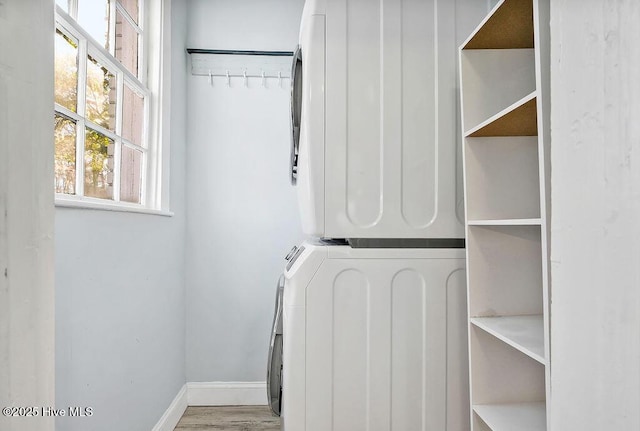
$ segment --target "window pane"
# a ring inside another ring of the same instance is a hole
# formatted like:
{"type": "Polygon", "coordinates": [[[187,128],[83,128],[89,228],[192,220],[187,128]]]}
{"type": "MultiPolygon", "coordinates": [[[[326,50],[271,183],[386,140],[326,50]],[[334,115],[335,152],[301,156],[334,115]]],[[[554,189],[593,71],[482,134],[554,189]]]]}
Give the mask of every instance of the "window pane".
{"type": "Polygon", "coordinates": [[[141,184],[142,160],[143,156],[141,152],[123,145],[122,149],[121,166],[120,200],[126,202],[137,203],[141,203],[141,184]]]}
{"type": "Polygon", "coordinates": [[[113,163],[114,141],[100,133],[90,128],[86,128],[84,162],[85,171],[84,180],[84,192],[85,196],[107,199],[113,199],[113,163]]]}
{"type": "Polygon", "coordinates": [[[115,127],[116,89],[116,77],[109,70],[101,66],[96,60],[89,56],[89,60],[87,64],[86,114],[86,118],[95,123],[109,130],[114,131],[115,127]]]}
{"type": "Polygon", "coordinates": [[[55,145],[55,193],[75,194],[76,154],[76,126],[75,122],[65,117],[55,115],[55,129],[54,133],[55,145]]]}
{"type": "Polygon", "coordinates": [[[100,45],[108,49],[109,12],[110,14],[109,0],[78,0],[78,14],[77,21],[83,29],[87,31],[100,45]]]}
{"type": "Polygon", "coordinates": [[[78,51],[76,42],[72,40],[56,29],[55,44],[55,102],[74,112],[77,110],[77,103],[78,51]]]}
{"type": "Polygon", "coordinates": [[[127,140],[137,145],[142,146],[143,144],[142,139],[144,115],[144,98],[126,85],[124,86],[123,105],[123,111],[122,136],[127,140]]]}
{"type": "Polygon", "coordinates": [[[115,49],[115,56],[133,75],[138,76],[138,34],[135,28],[124,18],[122,14],[118,11],[116,14],[115,49]]]}
{"type": "Polygon", "coordinates": [[[62,8],[66,13],[69,13],[69,1],[67,0],[56,0],[56,4],[62,8]]]}
{"type": "Polygon", "coordinates": [[[124,8],[133,20],[139,25],[138,20],[139,3],[138,0],[120,0],[119,2],[124,8]]]}

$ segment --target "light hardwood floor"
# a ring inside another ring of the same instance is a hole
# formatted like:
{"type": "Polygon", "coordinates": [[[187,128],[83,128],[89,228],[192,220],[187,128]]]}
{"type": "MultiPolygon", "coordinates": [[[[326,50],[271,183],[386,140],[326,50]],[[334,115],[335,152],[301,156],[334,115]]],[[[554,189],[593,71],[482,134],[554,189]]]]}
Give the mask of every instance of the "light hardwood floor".
{"type": "Polygon", "coordinates": [[[266,406],[227,406],[223,407],[188,407],[174,431],[280,431],[280,418],[272,415],[270,409],[266,406]]]}

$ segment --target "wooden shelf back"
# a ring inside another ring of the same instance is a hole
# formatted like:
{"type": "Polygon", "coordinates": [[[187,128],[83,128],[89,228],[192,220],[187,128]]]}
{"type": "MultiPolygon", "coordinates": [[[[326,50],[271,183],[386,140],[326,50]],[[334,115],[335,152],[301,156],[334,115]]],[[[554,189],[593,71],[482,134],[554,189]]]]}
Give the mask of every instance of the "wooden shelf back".
{"type": "Polygon", "coordinates": [[[484,22],[463,47],[463,49],[509,49],[530,48],[534,48],[533,9],[533,0],[504,0],[497,8],[491,16],[484,22]]]}
{"type": "Polygon", "coordinates": [[[509,136],[535,136],[538,134],[537,129],[537,112],[536,97],[517,107],[513,110],[498,118],[476,131],[468,135],[470,137],[486,137],[509,136]]]}

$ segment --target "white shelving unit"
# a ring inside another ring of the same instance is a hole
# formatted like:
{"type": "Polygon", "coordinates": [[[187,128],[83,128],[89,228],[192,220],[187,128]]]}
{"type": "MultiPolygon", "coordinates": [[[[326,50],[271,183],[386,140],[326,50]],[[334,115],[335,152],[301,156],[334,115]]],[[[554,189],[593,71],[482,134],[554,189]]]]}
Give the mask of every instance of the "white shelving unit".
{"type": "Polygon", "coordinates": [[[549,136],[549,0],[501,0],[460,48],[463,142],[466,217],[471,411],[472,431],[548,431],[548,408],[550,371],[549,336],[548,216],[549,176],[548,144],[549,136]]]}

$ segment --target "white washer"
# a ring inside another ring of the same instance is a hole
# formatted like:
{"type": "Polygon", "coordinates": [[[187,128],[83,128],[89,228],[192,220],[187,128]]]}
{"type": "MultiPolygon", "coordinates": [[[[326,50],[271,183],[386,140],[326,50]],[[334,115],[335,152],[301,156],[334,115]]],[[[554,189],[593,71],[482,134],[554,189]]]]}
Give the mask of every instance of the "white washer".
{"type": "Polygon", "coordinates": [[[463,238],[463,204],[457,100],[456,56],[458,28],[476,24],[486,12],[486,3],[475,0],[401,0],[393,1],[307,0],[304,7],[299,41],[300,47],[294,58],[292,94],[292,180],[297,186],[303,230],[307,235],[324,238],[463,238]]]}
{"type": "Polygon", "coordinates": [[[283,430],[288,431],[357,431],[361,430],[424,431],[465,431],[469,429],[466,303],[464,249],[355,249],[350,247],[304,242],[285,270],[283,309],[283,430]]]}

